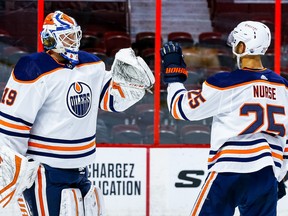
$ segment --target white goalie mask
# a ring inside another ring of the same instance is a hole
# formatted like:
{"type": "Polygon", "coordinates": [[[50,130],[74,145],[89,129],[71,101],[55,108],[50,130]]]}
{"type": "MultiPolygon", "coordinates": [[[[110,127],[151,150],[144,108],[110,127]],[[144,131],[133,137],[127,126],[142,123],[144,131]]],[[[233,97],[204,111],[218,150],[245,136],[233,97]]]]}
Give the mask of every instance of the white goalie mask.
{"type": "Polygon", "coordinates": [[[50,13],[44,20],[43,29],[41,33],[41,40],[45,50],[52,50],[71,62],[71,63],[76,64],[78,63],[78,53],[80,45],[80,41],[82,36],[81,28],[80,27],[73,18],[67,15],[60,11],[55,11],[54,13],[50,13]]]}
{"type": "Polygon", "coordinates": [[[227,44],[231,46],[232,47],[232,51],[237,57],[237,63],[239,69],[240,67],[240,58],[245,55],[264,55],[268,49],[270,45],[271,41],[271,36],[270,29],[264,24],[260,22],[254,21],[244,21],[237,25],[234,29],[229,35],[228,37],[227,44]],[[239,55],[236,51],[236,46],[240,43],[238,42],[243,42],[245,45],[245,51],[239,55]]]}

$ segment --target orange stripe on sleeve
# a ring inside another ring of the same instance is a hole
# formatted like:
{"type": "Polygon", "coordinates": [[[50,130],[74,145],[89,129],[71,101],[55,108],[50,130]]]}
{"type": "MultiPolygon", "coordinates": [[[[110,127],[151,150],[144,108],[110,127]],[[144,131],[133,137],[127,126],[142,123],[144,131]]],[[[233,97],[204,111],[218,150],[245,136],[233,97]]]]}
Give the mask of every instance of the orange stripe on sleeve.
{"type": "Polygon", "coordinates": [[[108,91],[109,88],[108,87],[104,97],[104,110],[107,111],[108,111],[108,101],[109,97],[107,96],[109,96],[108,91]]]}
{"type": "Polygon", "coordinates": [[[173,115],[175,119],[180,119],[180,118],[177,113],[177,104],[179,100],[180,97],[178,97],[175,101],[173,105],[173,115]]]}

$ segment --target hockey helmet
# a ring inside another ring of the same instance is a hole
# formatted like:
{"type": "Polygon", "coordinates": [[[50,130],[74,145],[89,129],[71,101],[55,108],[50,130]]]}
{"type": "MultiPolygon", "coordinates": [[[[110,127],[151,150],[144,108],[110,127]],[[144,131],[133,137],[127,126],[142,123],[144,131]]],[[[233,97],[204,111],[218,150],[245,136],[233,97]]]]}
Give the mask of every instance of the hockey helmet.
{"type": "Polygon", "coordinates": [[[41,33],[41,40],[45,50],[52,50],[71,62],[71,63],[76,64],[79,62],[78,57],[78,53],[80,45],[80,41],[82,36],[81,28],[72,17],[69,16],[60,11],[56,11],[47,15],[44,21],[43,25],[43,29],[41,33]]]}
{"type": "Polygon", "coordinates": [[[232,52],[237,56],[237,60],[238,66],[239,67],[240,56],[241,57],[245,55],[264,55],[268,49],[270,45],[271,41],[271,33],[269,28],[264,24],[260,22],[256,21],[244,21],[237,25],[234,29],[229,35],[228,37],[227,44],[231,46],[232,48],[232,52]],[[236,52],[236,46],[240,43],[238,42],[243,42],[245,45],[245,50],[244,52],[240,54],[236,52]]]}

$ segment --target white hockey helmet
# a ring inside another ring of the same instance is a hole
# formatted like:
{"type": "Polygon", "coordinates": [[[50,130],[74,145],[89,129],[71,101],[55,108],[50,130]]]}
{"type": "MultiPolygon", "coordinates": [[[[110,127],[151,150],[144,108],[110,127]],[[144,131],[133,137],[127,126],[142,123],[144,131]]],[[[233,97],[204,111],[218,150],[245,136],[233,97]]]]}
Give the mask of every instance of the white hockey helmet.
{"type": "Polygon", "coordinates": [[[41,40],[45,50],[52,50],[58,53],[66,59],[70,61],[71,63],[76,64],[78,63],[78,53],[80,45],[80,41],[82,37],[82,33],[81,28],[72,17],[69,16],[60,11],[56,11],[47,15],[44,21],[43,25],[43,29],[41,33],[41,40]]]}
{"type": "Polygon", "coordinates": [[[271,33],[269,28],[264,24],[260,22],[254,21],[244,21],[237,25],[231,33],[229,34],[227,42],[228,45],[232,46],[232,51],[237,57],[237,63],[239,68],[240,57],[244,56],[245,55],[264,55],[268,49],[270,45],[271,41],[271,33]],[[239,42],[243,42],[245,45],[245,50],[242,54],[238,54],[235,49],[239,42]]]}

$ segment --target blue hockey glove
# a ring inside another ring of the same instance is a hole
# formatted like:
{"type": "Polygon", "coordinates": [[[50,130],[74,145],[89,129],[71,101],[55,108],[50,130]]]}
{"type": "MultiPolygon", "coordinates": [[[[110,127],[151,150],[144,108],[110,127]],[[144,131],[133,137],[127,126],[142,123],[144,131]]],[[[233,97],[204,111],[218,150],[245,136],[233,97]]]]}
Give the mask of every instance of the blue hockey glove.
{"type": "Polygon", "coordinates": [[[163,47],[161,48],[160,52],[163,65],[164,69],[163,74],[163,79],[164,83],[182,82],[180,83],[182,83],[186,81],[188,74],[187,70],[186,69],[186,65],[183,58],[182,51],[182,50],[179,44],[171,41],[170,41],[166,43],[165,43],[163,47]]]}
{"type": "Polygon", "coordinates": [[[286,195],[286,191],[285,187],[286,187],[284,183],[284,180],[280,181],[282,182],[278,182],[278,200],[285,196],[286,195]]]}

